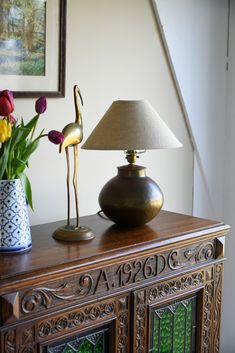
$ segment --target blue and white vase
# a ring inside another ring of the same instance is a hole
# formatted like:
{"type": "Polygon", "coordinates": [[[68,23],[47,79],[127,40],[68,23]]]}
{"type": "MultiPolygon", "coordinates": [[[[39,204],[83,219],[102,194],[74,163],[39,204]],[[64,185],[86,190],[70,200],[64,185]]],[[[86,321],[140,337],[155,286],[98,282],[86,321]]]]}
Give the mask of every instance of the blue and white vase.
{"type": "Polygon", "coordinates": [[[0,252],[21,252],[30,249],[32,245],[31,238],[28,213],[28,208],[26,202],[25,194],[20,179],[13,180],[0,180],[0,252]]]}

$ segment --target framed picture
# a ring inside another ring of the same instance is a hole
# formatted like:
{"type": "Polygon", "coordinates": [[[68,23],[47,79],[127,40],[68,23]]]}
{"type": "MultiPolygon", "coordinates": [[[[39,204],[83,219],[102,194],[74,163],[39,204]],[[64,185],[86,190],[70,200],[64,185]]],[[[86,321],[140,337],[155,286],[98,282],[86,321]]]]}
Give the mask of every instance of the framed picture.
{"type": "Polygon", "coordinates": [[[0,0],[0,90],[7,89],[14,91],[14,97],[36,97],[44,95],[48,97],[64,97],[65,93],[65,61],[66,39],[66,0],[0,0]]]}

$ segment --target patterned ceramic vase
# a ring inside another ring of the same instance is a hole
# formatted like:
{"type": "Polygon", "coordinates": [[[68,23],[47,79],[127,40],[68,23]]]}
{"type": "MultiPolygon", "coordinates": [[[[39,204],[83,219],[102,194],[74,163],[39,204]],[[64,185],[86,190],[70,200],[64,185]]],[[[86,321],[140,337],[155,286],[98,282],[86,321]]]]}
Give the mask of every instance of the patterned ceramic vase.
{"type": "Polygon", "coordinates": [[[32,245],[31,242],[31,236],[29,224],[28,212],[28,208],[26,202],[25,194],[20,180],[16,179],[14,180],[0,180],[0,252],[21,252],[30,249],[32,245]]]}

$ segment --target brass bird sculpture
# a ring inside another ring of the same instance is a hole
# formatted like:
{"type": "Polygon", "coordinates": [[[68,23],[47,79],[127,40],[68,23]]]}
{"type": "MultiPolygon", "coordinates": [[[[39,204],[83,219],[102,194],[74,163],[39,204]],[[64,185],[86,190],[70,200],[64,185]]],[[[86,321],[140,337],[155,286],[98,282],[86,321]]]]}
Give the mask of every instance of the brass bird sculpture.
{"type": "Polygon", "coordinates": [[[79,108],[79,97],[81,102],[81,105],[83,105],[83,101],[81,93],[77,85],[75,85],[73,89],[74,94],[75,114],[75,122],[67,124],[62,131],[64,138],[63,142],[59,145],[59,150],[60,154],[65,148],[67,168],[67,222],[66,226],[61,227],[56,230],[53,235],[55,239],[62,240],[70,241],[79,240],[85,240],[92,239],[94,235],[91,229],[80,225],[80,221],[78,203],[77,177],[78,175],[78,144],[82,142],[83,138],[83,127],[82,116],[81,112],[79,108]],[[76,216],[76,226],[70,224],[70,168],[69,151],[69,147],[73,147],[74,161],[73,184],[75,198],[76,216]]]}

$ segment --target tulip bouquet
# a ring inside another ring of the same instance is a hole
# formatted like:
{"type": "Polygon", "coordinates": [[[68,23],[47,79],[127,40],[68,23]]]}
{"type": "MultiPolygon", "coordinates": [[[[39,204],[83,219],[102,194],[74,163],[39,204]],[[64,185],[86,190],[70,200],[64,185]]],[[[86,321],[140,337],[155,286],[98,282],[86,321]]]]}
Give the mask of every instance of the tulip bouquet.
{"type": "Polygon", "coordinates": [[[20,179],[25,192],[26,198],[31,208],[33,209],[31,185],[29,180],[25,173],[25,170],[28,165],[29,158],[37,148],[40,140],[42,137],[47,136],[51,142],[58,144],[63,141],[63,135],[60,131],[51,130],[48,134],[44,134],[44,130],[35,136],[36,128],[40,115],[46,111],[47,105],[46,97],[40,97],[35,104],[36,115],[27,123],[24,122],[23,117],[19,122],[11,115],[14,110],[14,101],[12,92],[8,90],[0,91],[0,179],[20,179]]]}

